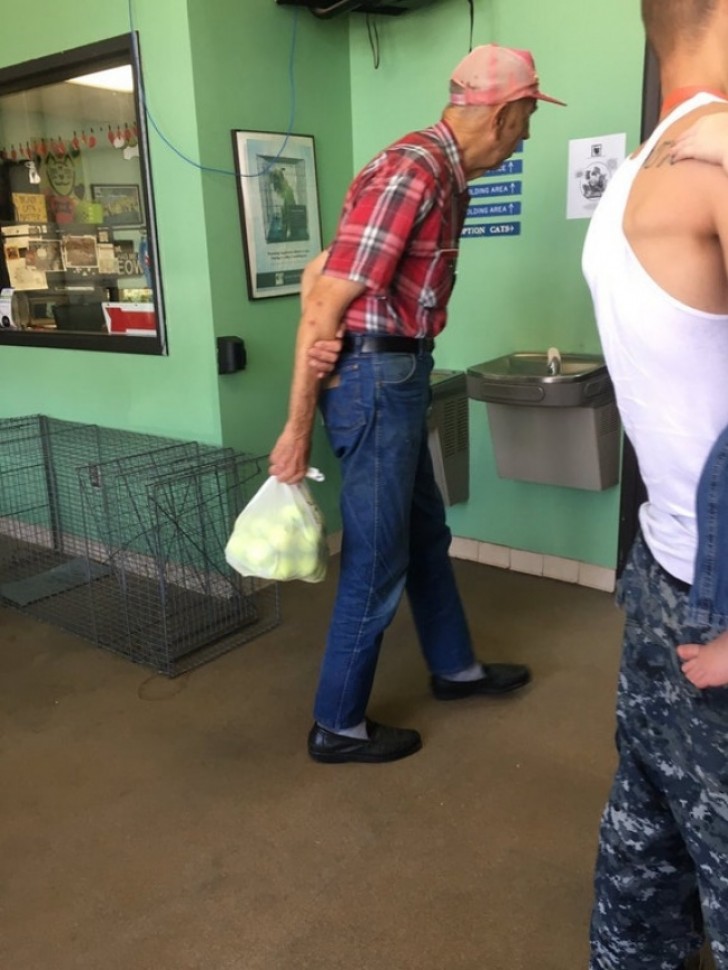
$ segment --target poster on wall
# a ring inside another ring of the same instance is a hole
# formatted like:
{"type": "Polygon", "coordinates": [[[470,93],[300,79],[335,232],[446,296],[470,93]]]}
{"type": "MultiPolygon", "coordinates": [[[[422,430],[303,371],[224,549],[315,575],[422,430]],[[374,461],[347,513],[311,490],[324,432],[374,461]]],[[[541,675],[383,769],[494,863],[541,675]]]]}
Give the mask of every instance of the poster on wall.
{"type": "Polygon", "coordinates": [[[37,226],[24,225],[2,226],[2,240],[3,256],[10,287],[16,290],[42,290],[48,288],[46,271],[56,268],[53,261],[60,258],[60,251],[57,243],[48,243],[41,234],[37,226]]]}
{"type": "Polygon", "coordinates": [[[238,185],[249,294],[250,300],[300,293],[302,268],[321,251],[321,229],[313,137],[281,133],[233,130],[232,135],[238,185]]]}
{"type": "Polygon", "coordinates": [[[102,208],[104,224],[111,226],[122,226],[127,227],[143,225],[144,221],[140,196],[140,190],[137,184],[97,184],[91,184],[91,193],[93,201],[102,208]]]}
{"type": "Polygon", "coordinates": [[[469,185],[470,198],[461,235],[461,239],[504,239],[520,236],[522,228],[524,167],[524,141],[519,141],[512,156],[504,161],[498,168],[489,170],[469,185]]]}
{"type": "Polygon", "coordinates": [[[12,193],[12,200],[15,217],[15,221],[29,223],[47,223],[48,216],[45,196],[39,193],[12,193]]]}
{"type": "Polygon", "coordinates": [[[614,174],[626,157],[626,133],[571,140],[569,144],[567,201],[567,219],[587,219],[591,217],[614,174]]]}

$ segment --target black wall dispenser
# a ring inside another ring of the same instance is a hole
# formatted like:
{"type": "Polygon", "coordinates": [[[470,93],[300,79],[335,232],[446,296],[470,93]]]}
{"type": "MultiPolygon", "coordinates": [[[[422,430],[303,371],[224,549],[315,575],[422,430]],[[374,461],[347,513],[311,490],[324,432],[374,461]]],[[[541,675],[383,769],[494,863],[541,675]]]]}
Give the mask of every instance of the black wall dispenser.
{"type": "Polygon", "coordinates": [[[247,361],[247,356],[244,341],[238,336],[223,336],[217,338],[217,354],[218,374],[230,374],[245,369],[247,361]]]}

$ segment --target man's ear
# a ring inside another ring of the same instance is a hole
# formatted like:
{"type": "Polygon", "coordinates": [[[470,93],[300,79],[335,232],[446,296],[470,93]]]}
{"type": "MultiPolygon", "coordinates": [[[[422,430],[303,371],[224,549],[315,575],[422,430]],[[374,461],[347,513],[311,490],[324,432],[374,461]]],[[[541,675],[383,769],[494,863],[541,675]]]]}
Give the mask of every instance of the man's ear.
{"type": "Polygon", "coordinates": [[[508,103],[497,106],[493,115],[493,121],[495,129],[498,135],[502,133],[506,124],[508,117],[509,104],[508,103]]]}

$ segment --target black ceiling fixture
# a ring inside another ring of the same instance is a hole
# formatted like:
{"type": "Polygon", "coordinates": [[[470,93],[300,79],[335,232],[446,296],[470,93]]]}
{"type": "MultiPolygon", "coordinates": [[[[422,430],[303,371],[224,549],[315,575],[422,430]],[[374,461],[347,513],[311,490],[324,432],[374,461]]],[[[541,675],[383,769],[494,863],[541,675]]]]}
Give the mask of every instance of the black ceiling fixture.
{"type": "Polygon", "coordinates": [[[409,11],[435,2],[435,0],[275,0],[280,5],[298,6],[307,8],[316,16],[322,19],[327,19],[349,13],[377,14],[393,16],[399,16],[409,11]]]}

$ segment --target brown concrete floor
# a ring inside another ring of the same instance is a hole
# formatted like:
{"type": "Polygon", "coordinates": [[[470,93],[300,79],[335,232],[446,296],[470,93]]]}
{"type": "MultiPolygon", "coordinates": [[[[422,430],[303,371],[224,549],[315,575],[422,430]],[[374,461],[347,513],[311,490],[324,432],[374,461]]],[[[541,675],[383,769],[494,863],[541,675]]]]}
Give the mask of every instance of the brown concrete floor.
{"type": "Polygon", "coordinates": [[[482,659],[526,660],[533,666],[535,682],[523,695],[498,701],[471,700],[447,704],[432,701],[407,609],[403,607],[386,639],[369,714],[382,720],[421,729],[425,746],[415,757],[386,766],[321,766],[307,760],[305,743],[322,640],[333,593],[333,581],[314,587],[293,583],[282,589],[284,618],[279,629],[172,682],[9,610],[0,610],[0,961],[2,970],[557,970],[585,967],[592,870],[599,816],[613,770],[613,704],[622,620],[609,594],[466,563],[455,564],[482,659]]]}

